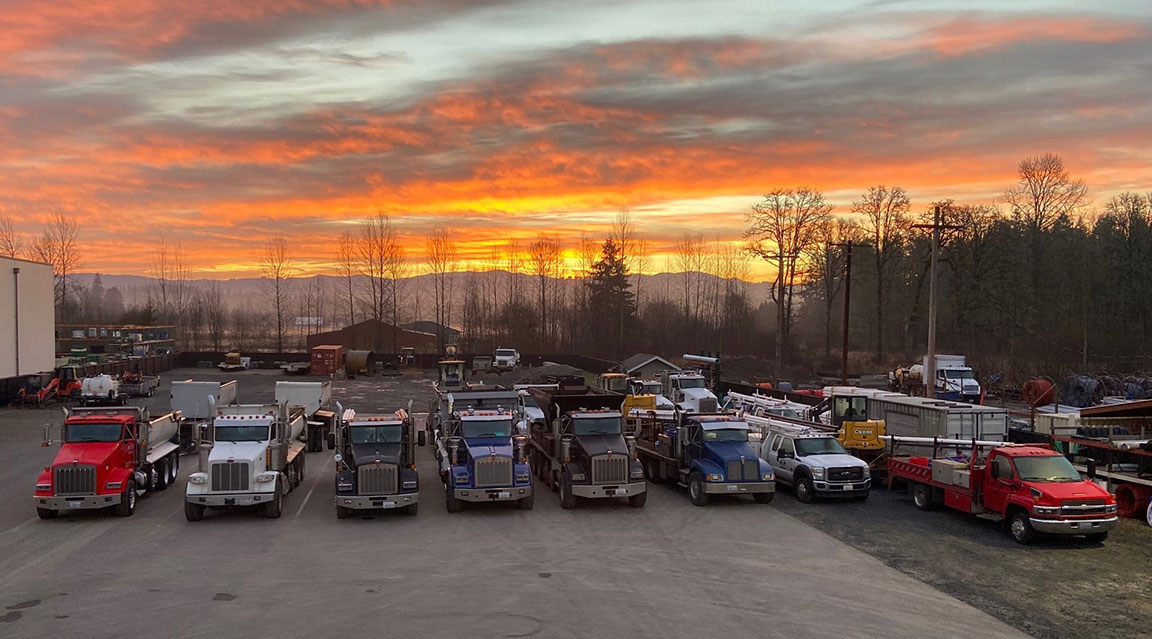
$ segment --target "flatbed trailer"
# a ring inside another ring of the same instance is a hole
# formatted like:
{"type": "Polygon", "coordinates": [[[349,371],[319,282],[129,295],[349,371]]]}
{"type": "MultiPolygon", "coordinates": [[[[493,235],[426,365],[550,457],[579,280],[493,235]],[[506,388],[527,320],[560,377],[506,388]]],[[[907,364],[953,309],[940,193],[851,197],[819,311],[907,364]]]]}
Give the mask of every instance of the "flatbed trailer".
{"type": "Polygon", "coordinates": [[[122,377],[118,391],[122,394],[131,397],[149,397],[153,396],[160,383],[160,376],[155,376],[141,375],[138,379],[128,376],[122,377]]]}

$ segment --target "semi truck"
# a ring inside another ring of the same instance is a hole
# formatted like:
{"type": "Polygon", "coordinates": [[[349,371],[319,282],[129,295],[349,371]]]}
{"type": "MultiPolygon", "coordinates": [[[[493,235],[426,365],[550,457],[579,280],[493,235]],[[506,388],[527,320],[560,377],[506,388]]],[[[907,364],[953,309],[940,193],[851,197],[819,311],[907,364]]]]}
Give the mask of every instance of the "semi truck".
{"type": "Polygon", "coordinates": [[[357,511],[398,509],[407,515],[416,516],[418,508],[419,479],[416,467],[416,445],[425,446],[425,431],[421,430],[417,434],[409,410],[400,409],[391,413],[374,415],[359,414],[352,409],[344,410],[338,402],[336,425],[327,438],[328,447],[335,450],[335,502],[337,519],[345,519],[357,511]]]}
{"type": "Polygon", "coordinates": [[[514,410],[520,400],[519,391],[495,388],[482,390],[459,390],[440,393],[429,410],[429,424],[435,444],[435,455],[439,465],[440,476],[445,488],[446,510],[451,513],[460,512],[466,502],[515,502],[519,509],[532,509],[534,502],[531,470],[527,457],[527,437],[515,434],[514,410]]]}
{"type": "Polygon", "coordinates": [[[918,395],[953,401],[977,404],[982,403],[983,392],[972,368],[968,366],[964,355],[935,355],[935,370],[929,376],[927,355],[921,363],[897,369],[889,374],[889,382],[892,390],[913,395],[918,395]],[[932,383],[927,382],[927,376],[932,377],[932,383]],[[933,389],[930,394],[928,388],[933,389]]]}
{"type": "Polygon", "coordinates": [[[308,452],[318,452],[323,449],[326,436],[332,431],[336,416],[329,408],[331,401],[331,380],[310,382],[277,381],[275,385],[275,398],[277,403],[286,403],[290,411],[294,407],[303,407],[307,420],[307,431],[306,440],[308,452]]]}
{"type": "Polygon", "coordinates": [[[759,458],[749,439],[749,424],[736,413],[684,413],[680,411],[635,410],[628,419],[636,434],[636,447],[645,478],[652,483],[673,482],[688,489],[691,502],[697,506],[705,506],[716,495],[751,495],[757,503],[767,504],[772,501],[775,491],[774,475],[771,465],[759,458]]]}
{"type": "Polygon", "coordinates": [[[530,425],[530,461],[538,476],[548,485],[560,493],[561,508],[575,508],[577,497],[592,498],[626,497],[631,507],[643,507],[647,497],[643,468],[639,460],[635,436],[624,434],[621,407],[624,397],[619,393],[584,386],[574,387],[561,385],[558,390],[528,389],[546,415],[546,422],[530,425]]]}
{"type": "Polygon", "coordinates": [[[189,476],[185,499],[185,516],[188,521],[201,521],[207,508],[231,506],[261,506],[267,518],[277,518],[281,516],[283,496],[298,486],[303,479],[305,463],[305,446],[301,440],[306,428],[306,417],[302,408],[289,409],[285,404],[216,406],[211,399],[213,412],[210,422],[194,430],[199,470],[189,476]]]}
{"type": "Polygon", "coordinates": [[[214,411],[213,406],[225,406],[237,403],[238,383],[235,379],[227,382],[187,380],[174,380],[170,385],[170,409],[180,416],[180,433],[179,440],[182,452],[190,452],[194,449],[193,435],[196,428],[205,423],[212,417],[214,411]]]}
{"type": "MultiPolygon", "coordinates": [[[[59,437],[61,445],[51,465],[40,474],[35,487],[36,510],[40,519],[54,519],[62,511],[113,508],[120,517],[134,514],[138,495],[147,491],[161,491],[175,483],[178,475],[178,445],[172,441],[178,432],[178,414],[171,413],[152,419],[144,407],[93,407],[67,409],[59,437]]],[[[43,446],[51,446],[50,434],[46,431],[43,446]]]]}
{"type": "Polygon", "coordinates": [[[520,355],[516,349],[506,348],[499,348],[495,350],[492,368],[497,371],[510,371],[516,368],[520,362],[520,355]]]}
{"type": "Polygon", "coordinates": [[[718,411],[718,400],[716,396],[707,386],[707,379],[700,371],[680,370],[678,371],[665,371],[662,376],[664,387],[664,395],[679,409],[686,412],[700,412],[709,413],[718,411]]]}
{"type": "Polygon", "coordinates": [[[1092,542],[1102,542],[1118,521],[1116,501],[1108,491],[1091,481],[1092,471],[1085,480],[1068,460],[1056,451],[1036,445],[1018,445],[995,441],[891,437],[892,443],[929,444],[936,449],[951,446],[968,453],[947,457],[935,452],[931,457],[889,455],[887,484],[891,487],[898,482],[906,484],[918,509],[931,511],[941,505],[1005,524],[1011,537],[1020,544],[1030,544],[1043,534],[1064,535],[1082,535],[1092,542]]]}

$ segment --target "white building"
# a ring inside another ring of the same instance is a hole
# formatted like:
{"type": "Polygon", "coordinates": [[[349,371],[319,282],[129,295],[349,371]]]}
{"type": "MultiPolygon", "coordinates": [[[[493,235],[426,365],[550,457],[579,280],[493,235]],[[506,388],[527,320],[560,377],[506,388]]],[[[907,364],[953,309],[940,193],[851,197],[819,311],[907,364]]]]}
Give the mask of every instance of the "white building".
{"type": "Polygon", "coordinates": [[[55,333],[53,269],[49,264],[4,257],[0,257],[0,379],[51,370],[55,367],[55,333]]]}

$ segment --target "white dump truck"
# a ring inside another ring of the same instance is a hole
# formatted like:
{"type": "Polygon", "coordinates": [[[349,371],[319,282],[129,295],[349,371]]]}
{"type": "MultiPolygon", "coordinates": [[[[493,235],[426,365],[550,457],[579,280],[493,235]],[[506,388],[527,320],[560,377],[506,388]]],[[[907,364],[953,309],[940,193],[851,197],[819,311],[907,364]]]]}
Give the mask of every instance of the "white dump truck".
{"type": "Polygon", "coordinates": [[[281,516],[283,496],[300,484],[304,476],[305,445],[300,439],[306,431],[306,418],[302,408],[289,410],[285,403],[264,405],[215,406],[211,422],[195,430],[199,469],[188,477],[185,504],[185,516],[190,522],[202,519],[206,508],[232,506],[261,506],[266,517],[277,518],[281,516]]]}
{"type": "Polygon", "coordinates": [[[183,451],[191,451],[193,446],[193,432],[198,425],[206,423],[213,414],[212,403],[218,406],[232,405],[237,403],[238,383],[234,380],[226,382],[210,381],[199,381],[188,379],[173,381],[170,386],[170,409],[180,415],[180,444],[183,451]]]}
{"type": "Polygon", "coordinates": [[[308,452],[318,452],[323,450],[325,438],[333,430],[336,414],[330,409],[331,399],[331,380],[308,382],[277,381],[275,387],[275,398],[277,403],[285,403],[290,410],[297,407],[303,409],[307,419],[307,435],[305,440],[308,452]]]}

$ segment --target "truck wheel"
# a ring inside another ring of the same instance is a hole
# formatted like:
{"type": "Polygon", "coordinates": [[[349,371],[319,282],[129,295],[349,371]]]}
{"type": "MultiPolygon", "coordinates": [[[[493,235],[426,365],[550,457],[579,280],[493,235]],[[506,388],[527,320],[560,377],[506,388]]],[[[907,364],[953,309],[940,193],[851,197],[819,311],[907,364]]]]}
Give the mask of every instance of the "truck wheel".
{"type": "Polygon", "coordinates": [[[1018,543],[1025,545],[1029,545],[1035,540],[1036,534],[1030,523],[1028,513],[1018,509],[1009,519],[1009,531],[1013,539],[1018,543]]]}
{"type": "Polygon", "coordinates": [[[1150,527],[1152,524],[1152,501],[1150,501],[1147,508],[1146,513],[1146,520],[1150,527]]]}
{"type": "Polygon", "coordinates": [[[803,503],[812,503],[815,496],[815,490],[813,482],[811,478],[807,476],[802,476],[796,480],[794,489],[797,500],[803,503]]]}
{"type": "Polygon", "coordinates": [[[646,502],[647,495],[647,491],[634,495],[629,496],[628,499],[629,505],[634,508],[640,508],[644,506],[646,502]]]}
{"type": "Polygon", "coordinates": [[[296,488],[300,484],[297,465],[294,461],[293,463],[288,465],[286,470],[288,490],[290,491],[296,488]]]}
{"type": "Polygon", "coordinates": [[[645,459],[642,464],[646,481],[653,484],[657,484],[662,483],[662,479],[659,475],[657,466],[657,462],[655,462],[650,459],[645,459]]]}
{"type": "Polygon", "coordinates": [[[179,453],[177,452],[172,454],[172,456],[167,465],[169,472],[168,484],[173,487],[177,482],[178,478],[179,458],[179,453]]]}
{"type": "Polygon", "coordinates": [[[338,519],[345,519],[349,518],[351,514],[351,509],[338,505],[336,508],[336,515],[338,519]]]}
{"type": "Polygon", "coordinates": [[[280,481],[277,479],[275,486],[273,497],[271,501],[265,504],[264,509],[264,514],[266,518],[271,518],[275,519],[280,517],[282,513],[282,496],[283,491],[280,481]]]}
{"type": "Polygon", "coordinates": [[[36,511],[39,518],[43,520],[48,520],[57,518],[59,514],[59,511],[37,507],[36,511]]]}
{"type": "Polygon", "coordinates": [[[936,505],[933,495],[933,490],[931,486],[921,483],[916,483],[912,489],[912,495],[915,506],[921,510],[927,511],[934,510],[936,505]]]}
{"type": "Polygon", "coordinates": [[[203,519],[205,508],[203,505],[191,503],[192,502],[185,502],[184,510],[187,521],[192,522],[199,521],[203,519]]]}
{"type": "Polygon", "coordinates": [[[572,489],[571,481],[566,474],[562,473],[560,480],[560,501],[562,509],[573,509],[576,505],[576,499],[572,489]]]}
{"type": "Polygon", "coordinates": [[[690,475],[689,482],[689,491],[691,503],[697,506],[706,506],[710,500],[710,495],[704,491],[702,477],[699,472],[694,472],[690,475]]]}
{"type": "Polygon", "coordinates": [[[1090,543],[1097,544],[1103,543],[1108,537],[1108,532],[1103,532],[1101,533],[1097,533],[1085,535],[1086,540],[1090,543]]]}
{"type": "Polygon", "coordinates": [[[404,508],[403,511],[404,515],[409,516],[416,516],[418,513],[418,503],[416,504],[412,504],[404,508]]]}
{"type": "Polygon", "coordinates": [[[520,499],[516,501],[516,507],[521,510],[532,510],[534,503],[534,494],[531,494],[528,496],[520,499]]]}
{"type": "Polygon", "coordinates": [[[134,513],[137,495],[136,485],[134,480],[128,480],[127,485],[121,497],[121,502],[116,507],[116,515],[123,517],[129,517],[134,513]]]}
{"type": "Polygon", "coordinates": [[[452,487],[445,485],[446,505],[447,512],[452,513],[458,513],[462,511],[463,507],[463,503],[455,497],[454,490],[452,487]]]}
{"type": "Polygon", "coordinates": [[[168,486],[169,472],[168,468],[169,464],[169,460],[165,458],[158,461],[157,465],[153,466],[153,473],[155,474],[154,489],[157,492],[164,491],[168,486]]]}
{"type": "Polygon", "coordinates": [[[764,504],[770,504],[773,500],[775,492],[769,492],[767,493],[754,493],[754,499],[757,503],[764,504]]]}

